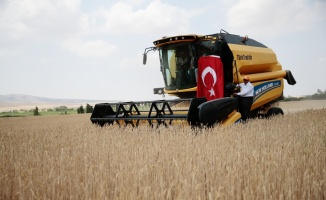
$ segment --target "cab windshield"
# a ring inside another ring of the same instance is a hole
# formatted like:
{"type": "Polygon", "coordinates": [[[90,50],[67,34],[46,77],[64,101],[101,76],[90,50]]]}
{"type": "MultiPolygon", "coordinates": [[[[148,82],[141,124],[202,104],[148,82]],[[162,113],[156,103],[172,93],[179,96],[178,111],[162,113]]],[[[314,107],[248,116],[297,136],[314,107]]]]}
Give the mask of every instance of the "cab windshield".
{"type": "Polygon", "coordinates": [[[194,47],[189,43],[181,43],[183,44],[168,45],[160,48],[159,52],[160,54],[161,68],[163,75],[165,84],[165,88],[169,90],[184,89],[196,87],[197,67],[197,59],[195,58],[195,54],[194,47]]]}

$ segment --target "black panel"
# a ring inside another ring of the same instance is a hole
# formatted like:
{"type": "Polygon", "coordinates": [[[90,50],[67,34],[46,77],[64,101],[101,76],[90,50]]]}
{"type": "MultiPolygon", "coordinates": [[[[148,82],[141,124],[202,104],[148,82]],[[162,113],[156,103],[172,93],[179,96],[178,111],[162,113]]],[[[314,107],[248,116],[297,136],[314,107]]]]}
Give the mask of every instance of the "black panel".
{"type": "Polygon", "coordinates": [[[237,44],[242,45],[253,46],[265,48],[269,48],[267,46],[253,39],[249,38],[248,37],[246,41],[243,41],[243,37],[242,36],[225,33],[218,33],[209,35],[207,36],[210,36],[218,38],[220,41],[232,44],[237,44]]]}
{"type": "Polygon", "coordinates": [[[187,120],[190,125],[195,126],[199,125],[199,111],[198,106],[207,101],[205,98],[193,98],[190,104],[189,111],[187,116],[187,120]]]}
{"type": "Polygon", "coordinates": [[[209,126],[211,126],[222,121],[228,117],[228,115],[232,113],[237,107],[238,103],[236,98],[232,98],[230,97],[228,98],[223,98],[210,101],[204,103],[199,106],[199,122],[204,125],[209,126]]]}
{"type": "Polygon", "coordinates": [[[286,79],[289,85],[295,85],[296,83],[296,81],[293,76],[290,70],[286,70],[286,76],[283,78],[286,79]]]}
{"type": "Polygon", "coordinates": [[[243,41],[243,37],[239,36],[240,35],[225,34],[221,34],[224,39],[227,43],[236,44],[240,44],[244,45],[260,47],[266,48],[268,47],[264,45],[259,42],[258,42],[255,40],[249,38],[245,41],[243,41]]]}

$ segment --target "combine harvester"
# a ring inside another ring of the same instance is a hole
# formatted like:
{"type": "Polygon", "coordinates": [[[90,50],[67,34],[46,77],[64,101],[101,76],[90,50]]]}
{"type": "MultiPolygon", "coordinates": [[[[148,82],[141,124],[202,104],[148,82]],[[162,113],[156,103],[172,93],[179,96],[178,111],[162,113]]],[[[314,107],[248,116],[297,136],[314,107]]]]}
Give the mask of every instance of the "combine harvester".
{"type": "Polygon", "coordinates": [[[248,76],[254,87],[254,99],[249,116],[252,118],[260,116],[268,117],[272,115],[283,114],[282,109],[271,105],[283,99],[284,78],[288,84],[293,85],[297,83],[289,70],[283,70],[273,50],[258,42],[245,36],[233,35],[221,29],[220,33],[208,35],[183,35],[167,37],[154,41],[155,47],[145,48],[143,63],[146,64],[148,51],[159,51],[160,67],[165,84],[165,88],[154,88],[154,94],[166,94],[178,97],[178,99],[170,100],[108,103],[96,104],[91,117],[92,122],[101,126],[117,123],[121,125],[129,125],[135,126],[144,121],[151,125],[156,124],[172,124],[172,122],[186,121],[192,126],[211,126],[215,124],[228,125],[241,120],[238,104],[238,99],[233,96],[236,85],[243,82],[243,76],[248,76]]]}

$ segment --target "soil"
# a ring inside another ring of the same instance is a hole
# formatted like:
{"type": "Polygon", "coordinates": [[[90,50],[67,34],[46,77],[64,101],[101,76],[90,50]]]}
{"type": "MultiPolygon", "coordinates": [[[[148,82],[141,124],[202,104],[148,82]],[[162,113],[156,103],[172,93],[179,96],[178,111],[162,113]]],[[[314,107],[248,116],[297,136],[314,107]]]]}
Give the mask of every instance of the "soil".
{"type": "Polygon", "coordinates": [[[302,101],[294,101],[284,102],[280,102],[278,107],[282,108],[285,113],[294,112],[310,109],[326,109],[326,100],[304,100],[302,101]]]}

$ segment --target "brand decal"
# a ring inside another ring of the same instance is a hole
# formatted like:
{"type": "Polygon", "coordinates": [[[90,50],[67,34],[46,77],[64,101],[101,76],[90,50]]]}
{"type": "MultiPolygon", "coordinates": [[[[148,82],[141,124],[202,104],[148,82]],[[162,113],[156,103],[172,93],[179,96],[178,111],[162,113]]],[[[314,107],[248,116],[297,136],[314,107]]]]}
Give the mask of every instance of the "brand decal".
{"type": "Polygon", "coordinates": [[[281,81],[279,80],[275,80],[277,81],[266,82],[255,86],[254,89],[254,101],[255,101],[264,94],[272,90],[273,89],[280,87],[281,87],[281,81]]]}
{"type": "Polygon", "coordinates": [[[237,55],[237,60],[252,60],[252,55],[237,55]]]}

